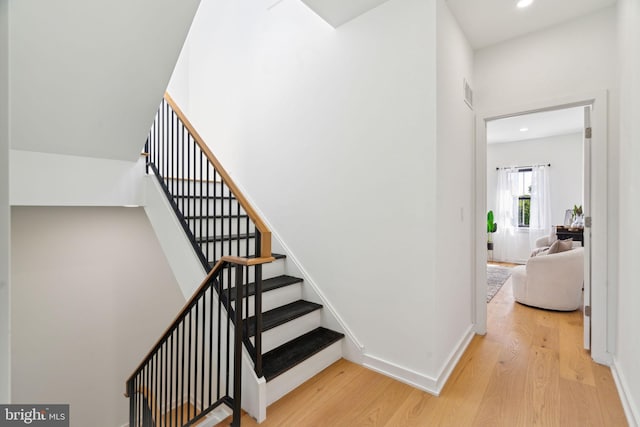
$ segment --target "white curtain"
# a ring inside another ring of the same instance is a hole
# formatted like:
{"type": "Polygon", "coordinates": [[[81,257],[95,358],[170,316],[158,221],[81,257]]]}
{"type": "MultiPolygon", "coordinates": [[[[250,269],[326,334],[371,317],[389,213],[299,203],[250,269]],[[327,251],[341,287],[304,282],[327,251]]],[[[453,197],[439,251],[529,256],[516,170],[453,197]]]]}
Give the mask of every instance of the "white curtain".
{"type": "Polygon", "coordinates": [[[517,228],[518,198],[519,194],[518,179],[518,168],[502,168],[498,170],[498,177],[496,199],[497,210],[495,213],[495,220],[497,224],[497,230],[494,234],[494,259],[501,260],[506,260],[510,259],[510,255],[514,253],[516,249],[517,243],[515,236],[517,228]]]}
{"type": "Polygon", "coordinates": [[[530,213],[529,233],[530,247],[535,247],[535,241],[540,237],[551,234],[551,230],[552,226],[551,221],[550,192],[550,188],[548,176],[548,167],[545,165],[532,167],[531,186],[530,213]]]}

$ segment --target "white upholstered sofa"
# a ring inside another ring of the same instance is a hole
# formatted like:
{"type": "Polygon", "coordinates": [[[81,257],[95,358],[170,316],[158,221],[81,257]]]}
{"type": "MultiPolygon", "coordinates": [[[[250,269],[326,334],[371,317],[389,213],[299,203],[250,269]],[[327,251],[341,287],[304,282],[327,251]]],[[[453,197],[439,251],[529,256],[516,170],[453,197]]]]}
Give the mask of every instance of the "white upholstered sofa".
{"type": "Polygon", "coordinates": [[[525,265],[515,267],[512,271],[512,283],[515,300],[523,304],[548,309],[566,311],[576,310],[582,303],[582,293],[584,273],[584,248],[578,247],[567,251],[545,255],[541,255],[530,257],[525,265]]]}

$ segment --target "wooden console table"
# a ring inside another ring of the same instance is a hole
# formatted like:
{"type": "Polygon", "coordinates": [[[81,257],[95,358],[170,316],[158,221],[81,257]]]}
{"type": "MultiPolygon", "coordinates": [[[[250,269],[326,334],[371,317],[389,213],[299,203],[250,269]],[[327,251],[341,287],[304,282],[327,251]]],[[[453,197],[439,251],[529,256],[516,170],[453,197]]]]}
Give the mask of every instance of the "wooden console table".
{"type": "Polygon", "coordinates": [[[574,239],[572,240],[581,242],[582,246],[584,246],[584,242],[583,229],[570,230],[562,226],[557,226],[556,236],[560,240],[564,240],[570,238],[574,239]]]}

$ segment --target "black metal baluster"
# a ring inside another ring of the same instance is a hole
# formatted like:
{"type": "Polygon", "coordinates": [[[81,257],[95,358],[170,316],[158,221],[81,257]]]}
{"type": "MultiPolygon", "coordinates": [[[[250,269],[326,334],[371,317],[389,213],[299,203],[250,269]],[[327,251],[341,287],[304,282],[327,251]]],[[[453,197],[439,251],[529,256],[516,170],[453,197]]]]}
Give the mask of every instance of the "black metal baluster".
{"type": "MultiPolygon", "coordinates": [[[[221,177],[223,184],[221,187],[220,204],[221,231],[219,242],[220,242],[219,247],[220,249],[216,259],[220,259],[224,254],[224,248],[225,228],[226,230],[225,223],[226,222],[225,215],[225,189],[224,182],[221,177]]],[[[216,244],[215,247],[218,248],[218,244],[216,244]]],[[[229,301],[230,304],[230,298],[229,301]]]]}
{"type": "Polygon", "coordinates": [[[168,172],[169,166],[169,157],[168,153],[169,149],[168,144],[168,125],[167,120],[169,105],[165,103],[165,107],[163,115],[163,128],[164,132],[163,137],[164,145],[163,149],[164,165],[164,169],[162,175],[166,183],[167,181],[168,172]]]}
{"type": "MultiPolygon", "coordinates": [[[[230,360],[229,358],[230,352],[231,318],[231,282],[232,284],[231,275],[231,268],[227,268],[227,282],[229,290],[228,291],[228,307],[226,319],[227,320],[226,331],[226,347],[227,351],[226,364],[225,395],[229,396],[230,391],[229,387],[230,377],[230,360]]],[[[239,311],[241,304],[236,299],[236,307],[239,311]]]]}
{"type": "Polygon", "coordinates": [[[180,122],[175,111],[173,114],[174,120],[172,128],[172,137],[174,141],[175,146],[174,151],[174,170],[175,190],[176,194],[180,194],[179,189],[180,187],[180,183],[182,179],[181,174],[179,167],[180,167],[179,150],[180,146],[179,137],[179,128],[180,122]]]}
{"type": "Polygon", "coordinates": [[[168,114],[169,116],[167,122],[167,135],[168,157],[168,166],[167,177],[168,187],[173,197],[178,201],[177,195],[175,191],[175,172],[173,166],[174,162],[174,158],[173,154],[174,150],[173,129],[173,118],[174,114],[172,110],[169,105],[168,114]]]}
{"type": "MultiPolygon", "coordinates": [[[[242,315],[241,304],[237,304],[235,315],[234,348],[234,382],[232,426],[235,427],[240,427],[241,403],[241,373],[242,337],[243,333],[242,323],[243,317],[242,315]]],[[[243,269],[241,265],[237,265],[236,268],[236,301],[242,301],[243,297],[243,269]]]]}
{"type": "MultiPolygon", "coordinates": [[[[168,389],[168,393],[169,411],[165,410],[165,419],[169,419],[169,426],[172,426],[171,419],[172,415],[171,410],[173,403],[173,386],[174,382],[173,377],[173,329],[168,338],[168,375],[167,379],[168,389]]],[[[165,426],[167,423],[165,420],[165,426]]]]}
{"type": "MultiPolygon", "coordinates": [[[[224,269],[222,269],[217,275],[218,294],[217,315],[217,340],[218,358],[216,362],[217,363],[216,380],[217,389],[216,392],[216,399],[219,399],[221,395],[221,357],[220,357],[222,341],[222,299],[224,295],[223,283],[224,279],[224,269]]],[[[228,304],[230,305],[230,301],[228,304]]]]}
{"type": "Polygon", "coordinates": [[[236,212],[234,216],[235,217],[236,227],[237,238],[236,249],[236,256],[240,257],[241,255],[241,233],[239,216],[240,206],[238,201],[236,199],[236,212]]]}
{"type": "Polygon", "coordinates": [[[181,391],[180,395],[183,408],[180,412],[180,425],[184,425],[184,412],[185,396],[184,392],[185,380],[185,330],[186,314],[182,319],[182,324],[181,339],[182,343],[181,348],[181,391]]]}
{"type": "Polygon", "coordinates": [[[149,401],[155,403],[153,406],[153,417],[157,422],[158,418],[158,414],[157,412],[159,409],[159,405],[157,404],[158,400],[157,398],[158,394],[158,380],[159,376],[158,371],[158,357],[157,351],[154,355],[154,386],[153,391],[148,398],[149,401]]]}
{"type": "MultiPolygon", "coordinates": [[[[207,203],[205,211],[206,223],[206,235],[210,236],[209,224],[210,222],[210,203],[215,204],[215,199],[211,200],[210,195],[210,185],[211,187],[210,178],[210,164],[208,160],[206,163],[206,187],[205,185],[206,191],[206,196],[207,203]]],[[[207,244],[205,257],[209,263],[213,260],[209,256],[210,250],[210,246],[207,244]]],[[[213,236],[215,239],[215,234],[213,236]]],[[[215,245],[215,241],[213,244],[215,245]]]]}
{"type": "Polygon", "coordinates": [[[205,361],[206,355],[205,351],[206,347],[206,297],[205,299],[206,291],[206,287],[200,299],[202,302],[202,321],[201,344],[201,358],[200,362],[201,366],[200,398],[201,406],[201,412],[205,409],[204,405],[205,405],[204,395],[205,385],[205,361]]]}
{"type": "Polygon", "coordinates": [[[199,319],[199,302],[200,301],[196,300],[195,307],[195,312],[194,335],[194,346],[195,344],[194,353],[194,373],[193,377],[194,389],[193,395],[194,401],[194,416],[197,415],[197,408],[195,408],[198,394],[197,392],[198,376],[198,341],[199,319]]]}
{"type": "Polygon", "coordinates": [[[134,395],[135,381],[129,380],[127,384],[127,394],[129,397],[129,426],[136,427],[136,423],[134,421],[134,415],[136,411],[135,407],[136,403],[136,396],[134,395]]]}
{"type": "Polygon", "coordinates": [[[190,309],[189,313],[188,332],[188,336],[187,340],[188,344],[187,369],[187,389],[188,393],[187,393],[189,404],[187,416],[187,420],[191,420],[191,398],[190,400],[191,394],[191,367],[192,351],[191,353],[192,345],[192,333],[191,335],[193,317],[192,319],[192,312],[190,309]]]}
{"type": "MultiPolygon", "coordinates": [[[[144,369],[144,386],[145,384],[144,390],[140,390],[140,392],[148,396],[151,389],[151,367],[149,364],[149,360],[147,360],[144,369]]],[[[144,413],[144,408],[141,409],[143,410],[138,412],[138,415],[141,419],[142,426],[145,424],[144,413]]],[[[140,400],[140,406],[145,405],[144,400],[142,397],[140,400]]],[[[151,408],[148,409],[151,410],[151,408]]]]}
{"type": "MultiPolygon", "coordinates": [[[[217,237],[218,236],[217,232],[218,204],[218,186],[217,181],[218,177],[217,176],[218,174],[216,169],[214,167],[213,172],[213,182],[214,180],[213,187],[213,235],[217,237]]],[[[214,263],[218,260],[217,253],[217,246],[214,242],[213,249],[213,259],[214,263]]]]}
{"type": "Polygon", "coordinates": [[[168,381],[169,375],[169,366],[168,362],[169,356],[169,350],[166,340],[162,346],[162,350],[164,369],[164,379],[163,383],[164,387],[164,407],[162,411],[164,423],[164,427],[167,427],[167,417],[169,405],[168,406],[169,398],[169,385],[168,381]]]}
{"type": "MultiPolygon", "coordinates": [[[[187,141],[185,145],[187,161],[186,160],[187,169],[187,173],[186,178],[188,179],[187,184],[187,193],[190,194],[191,180],[190,181],[191,175],[191,158],[190,154],[191,152],[189,144],[190,144],[191,140],[190,134],[187,133],[187,141]]],[[[192,216],[191,203],[191,197],[187,201],[187,216],[192,216]]]]}
{"type": "Polygon", "coordinates": [[[258,378],[262,377],[262,331],[263,327],[262,306],[262,265],[259,264],[254,267],[254,274],[255,292],[254,296],[255,326],[254,346],[255,348],[255,371],[258,378]]]}
{"type": "Polygon", "coordinates": [[[212,389],[213,375],[212,371],[213,365],[213,330],[214,308],[214,296],[215,289],[213,285],[213,279],[209,284],[209,305],[210,309],[209,322],[209,385],[208,389],[209,401],[209,407],[212,403],[212,389]]]}
{"type": "MultiPolygon", "coordinates": [[[[196,215],[197,214],[196,203],[195,190],[196,186],[195,180],[197,177],[198,173],[196,169],[197,160],[196,153],[197,144],[195,140],[190,135],[190,140],[192,140],[193,162],[194,162],[193,167],[193,175],[194,195],[193,199],[194,207],[194,215],[196,215]]],[[[194,229],[194,234],[196,234],[196,238],[201,238],[204,237],[200,234],[195,233],[194,229]]],[[[202,248],[202,243],[200,245],[202,248]]]]}
{"type": "Polygon", "coordinates": [[[199,211],[199,234],[204,237],[203,243],[204,241],[203,253],[205,253],[209,245],[209,236],[204,234],[203,233],[203,204],[208,202],[203,196],[203,178],[202,174],[203,162],[204,153],[200,150],[199,163],[199,196],[200,202],[199,211]]]}

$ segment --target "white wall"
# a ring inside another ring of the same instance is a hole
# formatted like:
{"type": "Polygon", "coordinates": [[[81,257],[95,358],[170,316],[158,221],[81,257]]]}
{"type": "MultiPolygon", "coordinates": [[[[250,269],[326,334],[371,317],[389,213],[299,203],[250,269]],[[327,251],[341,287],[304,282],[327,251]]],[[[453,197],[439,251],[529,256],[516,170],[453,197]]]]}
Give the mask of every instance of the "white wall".
{"type": "MultiPolygon", "coordinates": [[[[443,325],[434,311],[436,285],[435,259],[436,189],[436,110],[435,1],[391,0],[334,30],[299,2],[282,2],[268,11],[249,1],[202,2],[188,39],[189,94],[173,94],[212,149],[261,210],[365,348],[366,355],[380,367],[411,371],[427,383],[436,374],[451,350],[434,338],[434,325],[443,325]]],[[[452,336],[461,334],[457,323],[452,336]]]]}
{"type": "Polygon", "coordinates": [[[50,207],[12,207],[12,325],[12,398],[16,402],[70,403],[72,426],[122,426],[128,421],[128,401],[123,396],[126,380],[173,319],[185,301],[142,208],[50,207]]]}
{"type": "MultiPolygon", "coordinates": [[[[515,166],[523,166],[541,164],[551,164],[549,171],[552,224],[563,225],[565,210],[570,209],[575,205],[582,205],[583,149],[582,133],[573,134],[552,136],[544,138],[506,143],[488,144],[487,149],[487,210],[497,211],[496,193],[497,175],[496,167],[515,166]]],[[[517,252],[508,254],[507,258],[500,261],[525,262],[531,252],[529,236],[527,230],[523,230],[517,235],[521,244],[516,244],[519,249],[517,252]]]]}
{"type": "Polygon", "coordinates": [[[82,0],[21,0],[11,4],[10,14],[11,28],[10,40],[11,48],[11,148],[23,150],[135,161],[144,144],[148,130],[167,84],[200,0],[140,0],[136,1],[120,0],[89,2],[82,0]]]}
{"type": "MultiPolygon", "coordinates": [[[[472,173],[474,169],[474,114],[464,101],[463,82],[465,78],[473,88],[473,51],[449,10],[444,0],[438,0],[437,31],[437,195],[433,205],[437,213],[437,220],[431,227],[432,244],[436,245],[436,277],[434,289],[434,314],[435,360],[441,363],[450,362],[448,353],[457,348],[464,337],[470,336],[472,324],[472,275],[473,267],[472,240],[473,196],[472,173]]],[[[447,366],[433,366],[442,372],[447,366]]]]}
{"type": "Polygon", "coordinates": [[[618,13],[620,41],[620,91],[621,97],[620,120],[620,228],[623,232],[619,242],[619,281],[617,347],[615,362],[616,369],[623,387],[623,396],[627,404],[626,408],[630,425],[640,425],[640,367],[637,362],[640,358],[640,336],[637,332],[637,327],[640,323],[640,312],[636,304],[640,299],[640,288],[638,284],[640,269],[638,258],[640,251],[640,235],[636,213],[640,208],[640,172],[637,167],[640,162],[640,126],[638,119],[640,111],[640,4],[636,0],[618,0],[618,13]]]}
{"type": "Polygon", "coordinates": [[[144,195],[143,178],[145,173],[144,158],[139,158],[138,162],[130,161],[112,160],[15,150],[11,150],[10,175],[10,205],[57,206],[109,206],[140,205],[144,204],[144,195]]]}
{"type": "Polygon", "coordinates": [[[538,100],[555,99],[596,89],[617,89],[617,82],[615,69],[616,53],[616,8],[607,8],[593,14],[541,31],[476,51],[475,58],[477,111],[487,111],[501,106],[520,105],[538,100]],[[595,58],[590,61],[583,61],[584,58],[595,58]]]}
{"type": "Polygon", "coordinates": [[[9,291],[10,284],[9,277],[9,261],[10,253],[9,249],[10,233],[9,229],[10,221],[9,196],[9,112],[8,105],[9,101],[8,48],[8,14],[9,0],[0,0],[0,403],[8,403],[10,399],[10,362],[9,358],[10,352],[9,344],[10,340],[9,332],[10,328],[9,319],[10,296],[9,291]]]}

